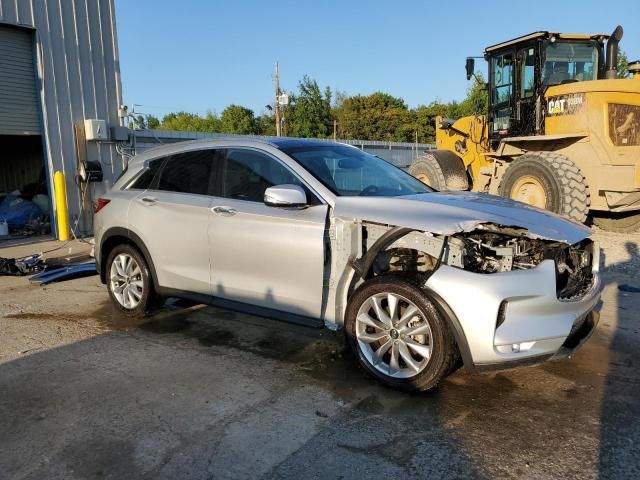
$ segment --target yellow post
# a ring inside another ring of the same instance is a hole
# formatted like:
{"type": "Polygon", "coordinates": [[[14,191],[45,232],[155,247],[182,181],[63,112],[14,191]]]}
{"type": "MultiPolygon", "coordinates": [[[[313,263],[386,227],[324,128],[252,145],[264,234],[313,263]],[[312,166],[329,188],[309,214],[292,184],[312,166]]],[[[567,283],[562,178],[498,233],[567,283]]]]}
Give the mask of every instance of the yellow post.
{"type": "Polygon", "coordinates": [[[70,236],[69,229],[69,223],[67,205],[65,182],[65,178],[63,172],[57,171],[54,175],[54,184],[56,204],[56,215],[58,235],[58,239],[61,241],[68,241],[70,236]]]}

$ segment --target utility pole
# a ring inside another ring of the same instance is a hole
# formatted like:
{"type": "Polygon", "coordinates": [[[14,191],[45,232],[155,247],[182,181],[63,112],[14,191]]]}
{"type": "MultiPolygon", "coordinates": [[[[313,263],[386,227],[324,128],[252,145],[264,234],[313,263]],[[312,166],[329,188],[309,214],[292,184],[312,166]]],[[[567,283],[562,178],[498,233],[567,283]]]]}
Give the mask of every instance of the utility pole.
{"type": "Polygon", "coordinates": [[[275,68],[275,112],[276,130],[276,134],[279,138],[281,135],[280,107],[279,97],[280,93],[279,88],[279,73],[278,64],[276,61],[275,68]]]}
{"type": "Polygon", "coordinates": [[[333,140],[335,141],[337,138],[337,121],[338,120],[334,119],[333,124],[333,140]]]}

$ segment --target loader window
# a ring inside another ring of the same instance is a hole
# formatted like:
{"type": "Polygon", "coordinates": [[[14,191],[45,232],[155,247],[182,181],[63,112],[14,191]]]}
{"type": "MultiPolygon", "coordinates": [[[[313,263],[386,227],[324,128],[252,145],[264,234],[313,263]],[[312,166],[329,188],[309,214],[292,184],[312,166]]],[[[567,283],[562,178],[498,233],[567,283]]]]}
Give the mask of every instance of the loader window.
{"type": "Polygon", "coordinates": [[[491,60],[492,76],[491,74],[492,88],[492,104],[508,103],[511,99],[513,90],[513,53],[506,53],[504,54],[495,56],[491,60]]]}
{"type": "Polygon", "coordinates": [[[519,52],[520,64],[520,97],[521,99],[533,97],[535,88],[535,59],[534,48],[527,48],[519,52]]]}
{"type": "Polygon", "coordinates": [[[591,80],[595,80],[597,75],[598,55],[598,49],[592,43],[578,42],[558,41],[554,43],[548,43],[545,50],[545,61],[542,73],[543,83],[546,85],[555,85],[572,82],[591,80]]]}

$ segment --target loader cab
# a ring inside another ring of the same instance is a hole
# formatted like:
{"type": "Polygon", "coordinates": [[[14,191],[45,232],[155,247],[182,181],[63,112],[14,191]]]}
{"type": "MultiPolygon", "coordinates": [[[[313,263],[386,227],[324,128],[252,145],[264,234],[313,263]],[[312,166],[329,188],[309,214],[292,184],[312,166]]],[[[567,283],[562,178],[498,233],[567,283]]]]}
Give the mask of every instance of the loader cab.
{"type": "Polygon", "coordinates": [[[492,148],[497,147],[501,138],[544,134],[545,92],[548,87],[565,83],[592,80],[602,78],[604,71],[603,50],[607,35],[588,36],[584,35],[568,35],[546,32],[537,32],[532,34],[489,47],[485,51],[484,58],[488,61],[489,127],[489,138],[492,148]]]}

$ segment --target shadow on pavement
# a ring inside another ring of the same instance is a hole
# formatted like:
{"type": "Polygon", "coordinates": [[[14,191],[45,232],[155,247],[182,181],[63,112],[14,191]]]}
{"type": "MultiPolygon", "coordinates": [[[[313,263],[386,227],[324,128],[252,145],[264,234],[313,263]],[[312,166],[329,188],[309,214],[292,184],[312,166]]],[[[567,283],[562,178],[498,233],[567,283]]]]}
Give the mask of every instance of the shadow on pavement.
{"type": "MultiPolygon", "coordinates": [[[[640,478],[640,318],[640,279],[636,270],[636,276],[619,276],[616,281],[618,321],[610,343],[610,353],[609,368],[605,382],[602,400],[602,409],[600,435],[600,478],[640,478]]],[[[640,258],[637,245],[629,241],[625,245],[630,258],[627,262],[612,266],[612,269],[620,268],[625,271],[633,271],[631,266],[640,264],[640,258]]]]}

